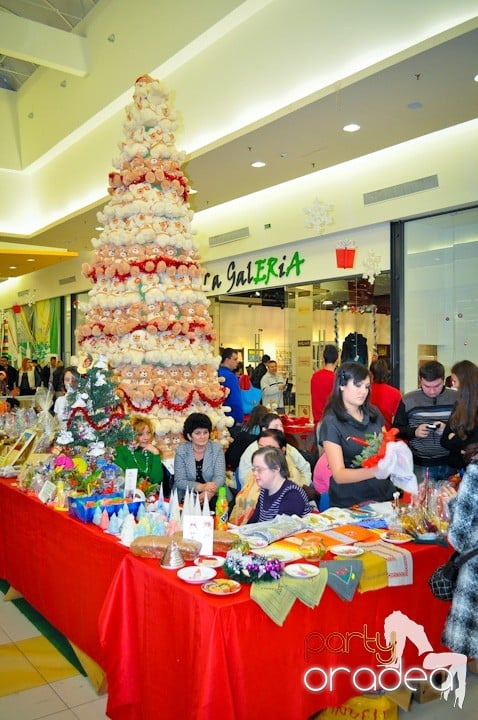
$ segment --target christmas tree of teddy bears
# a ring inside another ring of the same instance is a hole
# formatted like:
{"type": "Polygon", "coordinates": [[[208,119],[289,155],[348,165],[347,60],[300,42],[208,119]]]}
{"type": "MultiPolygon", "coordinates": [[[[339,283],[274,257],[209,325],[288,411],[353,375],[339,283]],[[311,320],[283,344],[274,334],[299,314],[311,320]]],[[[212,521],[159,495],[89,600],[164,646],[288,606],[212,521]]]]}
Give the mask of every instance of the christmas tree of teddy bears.
{"type": "Polygon", "coordinates": [[[192,412],[205,412],[211,419],[221,442],[227,446],[229,435],[227,428],[233,421],[225,415],[222,405],[225,397],[217,375],[218,357],[214,355],[213,343],[215,335],[208,309],[209,302],[202,288],[203,273],[191,230],[192,212],[188,203],[189,186],[181,167],[184,157],[175,147],[176,116],[170,106],[168,95],[159,82],[146,75],[136,80],[132,103],[126,107],[125,139],[120,142],[120,157],[112,163],[117,170],[109,173],[109,191],[111,198],[97,217],[104,227],[100,237],[92,241],[95,249],[94,263],[83,266],[83,272],[93,283],[85,313],[85,321],[76,331],[83,353],[106,357],[117,378],[119,391],[128,412],[148,416],[153,420],[162,457],[172,456],[176,442],[182,442],[182,428],[185,417],[192,412]]]}

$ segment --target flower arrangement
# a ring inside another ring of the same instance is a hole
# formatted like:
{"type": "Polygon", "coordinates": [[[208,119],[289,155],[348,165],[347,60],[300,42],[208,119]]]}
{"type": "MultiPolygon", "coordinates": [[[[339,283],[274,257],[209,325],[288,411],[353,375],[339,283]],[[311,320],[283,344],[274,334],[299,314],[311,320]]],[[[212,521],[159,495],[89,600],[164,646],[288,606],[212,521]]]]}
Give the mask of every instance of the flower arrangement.
{"type": "Polygon", "coordinates": [[[280,579],[282,569],[282,564],[278,559],[252,554],[244,555],[236,550],[230,550],[227,554],[223,568],[226,574],[231,578],[243,583],[250,583],[260,581],[271,581],[280,579]]]}
{"type": "Polygon", "coordinates": [[[398,428],[393,428],[388,431],[382,427],[382,432],[365,434],[364,438],[354,436],[350,436],[346,439],[355,442],[364,448],[361,453],[354,457],[353,464],[356,467],[364,467],[369,468],[377,465],[380,460],[385,457],[387,443],[397,441],[398,428]]]}

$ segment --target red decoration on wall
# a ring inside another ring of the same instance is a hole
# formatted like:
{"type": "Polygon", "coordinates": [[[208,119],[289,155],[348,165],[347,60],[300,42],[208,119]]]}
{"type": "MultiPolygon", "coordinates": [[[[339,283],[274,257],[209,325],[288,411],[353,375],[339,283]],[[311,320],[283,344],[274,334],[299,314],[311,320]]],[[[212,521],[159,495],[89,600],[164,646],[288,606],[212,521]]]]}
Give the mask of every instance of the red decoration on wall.
{"type": "Polygon", "coordinates": [[[15,314],[20,314],[21,312],[21,305],[14,305],[13,304],[12,309],[15,314]]]}
{"type": "Polygon", "coordinates": [[[337,268],[345,269],[354,267],[356,248],[336,248],[336,260],[337,268]]]}

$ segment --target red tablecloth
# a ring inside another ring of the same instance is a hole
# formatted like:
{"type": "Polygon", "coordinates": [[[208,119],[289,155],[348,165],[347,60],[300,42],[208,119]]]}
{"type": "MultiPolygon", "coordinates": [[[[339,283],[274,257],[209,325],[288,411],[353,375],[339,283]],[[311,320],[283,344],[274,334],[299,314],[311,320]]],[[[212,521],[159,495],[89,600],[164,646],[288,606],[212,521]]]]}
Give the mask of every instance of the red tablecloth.
{"type": "Polygon", "coordinates": [[[11,480],[0,479],[0,577],[5,579],[60,631],[99,664],[103,664],[97,626],[98,617],[113,577],[121,561],[130,551],[92,524],[84,524],[65,513],[43,504],[34,496],[20,492],[11,480]]]}
{"type": "MultiPolygon", "coordinates": [[[[264,717],[304,720],[319,709],[339,704],[357,693],[346,678],[338,680],[332,689],[315,694],[304,687],[304,673],[312,667],[377,667],[373,656],[363,638],[350,639],[348,650],[336,651],[337,643],[343,646],[349,632],[372,638],[378,633],[383,647],[383,622],[392,611],[399,610],[423,626],[435,650],[441,649],[440,637],[449,605],[433,598],[426,582],[432,570],[448,556],[450,551],[442,547],[408,545],[413,554],[415,584],[354,595],[353,602],[343,602],[327,587],[318,607],[313,610],[297,601],[282,627],[275,625],[249,597],[249,587],[244,585],[238,595],[221,598],[206,596],[199,587],[187,585],[177,578],[175,572],[161,568],[158,561],[127,557],[122,561],[106,599],[100,618],[100,630],[109,690],[108,715],[115,720],[148,720],[157,716],[165,720],[181,718],[236,720],[264,717]]],[[[409,643],[404,657],[407,667],[421,666],[415,647],[409,643]]]]}

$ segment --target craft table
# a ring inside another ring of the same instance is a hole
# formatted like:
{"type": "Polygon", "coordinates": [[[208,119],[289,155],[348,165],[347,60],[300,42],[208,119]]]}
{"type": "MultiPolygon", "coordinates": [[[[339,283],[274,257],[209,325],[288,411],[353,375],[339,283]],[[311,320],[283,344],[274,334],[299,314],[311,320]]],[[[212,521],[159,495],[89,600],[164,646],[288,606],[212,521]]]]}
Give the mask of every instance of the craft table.
{"type": "MultiPolygon", "coordinates": [[[[9,480],[0,479],[0,575],[22,594],[45,618],[106,670],[108,682],[108,714],[113,720],[190,719],[244,720],[259,717],[273,717],[282,720],[305,720],[320,708],[336,705],[357,693],[343,677],[330,689],[315,694],[304,687],[304,674],[313,667],[374,666],[373,656],[358,635],[383,638],[383,618],[398,609],[423,626],[435,651],[442,649],[439,641],[449,604],[434,599],[426,582],[433,569],[447,558],[451,550],[433,545],[408,545],[413,555],[415,585],[355,594],[352,602],[342,601],[327,587],[318,607],[312,610],[297,600],[282,627],[276,626],[250,598],[247,585],[235,596],[216,598],[205,594],[200,587],[183,583],[172,570],[163,569],[157,560],[136,558],[115,539],[89,524],[84,524],[18,490],[9,480]],[[346,651],[336,649],[352,631],[357,634],[346,651]]],[[[415,647],[408,642],[404,656],[408,667],[421,666],[415,647]]]]}
{"type": "Polygon", "coordinates": [[[35,496],[20,491],[13,480],[0,479],[0,576],[24,596],[26,600],[71,641],[98,664],[102,665],[102,653],[97,626],[99,613],[118,566],[129,550],[92,524],[85,524],[50,506],[46,506],[35,496]]]}
{"type": "MultiPolygon", "coordinates": [[[[450,555],[449,548],[409,544],[413,557],[415,584],[356,594],[351,602],[341,601],[328,586],[317,608],[310,609],[297,600],[281,628],[277,626],[249,596],[249,586],[245,585],[237,595],[217,598],[205,594],[199,586],[188,585],[176,577],[176,572],[161,568],[158,561],[127,556],[122,561],[106,599],[100,618],[100,630],[109,690],[108,715],[115,720],[148,720],[157,716],[165,720],[181,718],[235,720],[255,718],[276,718],[280,720],[305,720],[320,709],[342,703],[351,696],[359,694],[343,674],[331,690],[314,693],[304,687],[304,674],[312,667],[376,667],[374,656],[366,647],[378,632],[382,648],[384,620],[392,611],[399,610],[424,628],[435,651],[441,650],[440,637],[449,605],[433,598],[426,581],[433,569],[450,555]],[[367,636],[368,641],[357,637],[349,640],[349,648],[344,648],[348,632],[367,636]]],[[[422,667],[415,646],[408,642],[404,657],[407,667],[422,667]]],[[[312,674],[312,681],[317,682],[320,676],[312,674]]]]}

